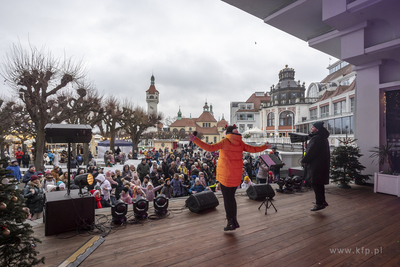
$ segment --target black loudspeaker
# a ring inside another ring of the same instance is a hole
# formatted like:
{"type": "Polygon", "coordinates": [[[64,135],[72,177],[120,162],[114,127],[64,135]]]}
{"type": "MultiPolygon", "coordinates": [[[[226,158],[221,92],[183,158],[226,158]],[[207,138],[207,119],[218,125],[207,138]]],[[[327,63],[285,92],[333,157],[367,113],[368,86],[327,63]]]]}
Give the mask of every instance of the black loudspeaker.
{"type": "Polygon", "coordinates": [[[211,209],[216,207],[220,204],[219,203],[218,199],[212,191],[204,191],[206,192],[202,192],[191,195],[186,201],[186,207],[188,207],[191,212],[197,213],[204,210],[211,209]]]}
{"type": "Polygon", "coordinates": [[[273,188],[272,188],[270,184],[258,184],[254,185],[251,185],[246,191],[247,194],[250,199],[255,200],[262,200],[268,197],[271,199],[275,196],[275,192],[273,188]]]}
{"type": "Polygon", "coordinates": [[[93,196],[86,196],[80,197],[78,194],[80,190],[71,190],[69,196],[67,195],[67,191],[55,191],[46,193],[46,198],[44,214],[45,230],[45,236],[47,236],[84,228],[92,225],[95,217],[95,201],[93,196]]]}
{"type": "Polygon", "coordinates": [[[64,124],[63,124],[47,124],[45,127],[45,131],[46,135],[45,138],[47,143],[89,143],[92,138],[92,127],[89,125],[64,124]]]}
{"type": "Polygon", "coordinates": [[[291,142],[292,143],[305,142],[309,139],[309,135],[304,133],[289,133],[290,138],[291,142]]]}

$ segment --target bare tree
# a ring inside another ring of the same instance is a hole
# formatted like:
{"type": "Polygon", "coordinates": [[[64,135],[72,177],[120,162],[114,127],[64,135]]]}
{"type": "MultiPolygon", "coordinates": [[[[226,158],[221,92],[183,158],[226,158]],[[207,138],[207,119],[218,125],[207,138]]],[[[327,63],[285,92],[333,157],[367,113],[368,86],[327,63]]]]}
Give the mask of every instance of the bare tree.
{"type": "MultiPolygon", "coordinates": [[[[79,87],[68,99],[67,102],[66,117],[65,122],[72,124],[89,124],[92,128],[102,121],[104,111],[101,104],[103,97],[98,92],[92,85],[88,85],[83,83],[79,87]]],[[[83,156],[85,165],[87,164],[89,159],[89,144],[84,142],[83,147],[84,154],[83,156]]]]}
{"type": "Polygon", "coordinates": [[[122,116],[120,122],[119,122],[121,126],[131,138],[133,145],[133,150],[138,150],[138,145],[141,137],[145,130],[151,127],[155,127],[162,119],[162,113],[155,114],[157,113],[147,113],[143,108],[139,107],[134,107],[132,103],[128,102],[125,102],[122,108],[122,116]]]}
{"type": "Polygon", "coordinates": [[[9,100],[4,99],[6,98],[0,98],[0,135],[0,146],[1,152],[2,152],[4,148],[6,135],[11,134],[15,120],[15,116],[17,113],[17,105],[15,101],[9,100]]]}
{"type": "Polygon", "coordinates": [[[98,121],[97,125],[100,130],[101,135],[105,137],[110,137],[110,149],[115,153],[115,146],[114,148],[115,140],[115,135],[117,131],[122,127],[118,124],[121,120],[122,116],[122,111],[120,107],[120,103],[118,99],[114,96],[110,96],[104,101],[103,106],[102,110],[103,110],[102,120],[98,121]]]}
{"type": "Polygon", "coordinates": [[[21,44],[13,44],[10,52],[6,54],[4,61],[1,67],[1,74],[5,79],[7,83],[15,92],[25,105],[25,107],[36,129],[35,166],[39,169],[43,170],[43,154],[45,146],[45,133],[44,128],[47,123],[52,122],[60,122],[65,118],[62,118],[64,105],[60,98],[66,97],[61,94],[62,90],[75,86],[84,78],[85,72],[81,62],[76,62],[70,58],[54,58],[50,52],[46,52],[44,48],[38,49],[34,46],[30,45],[29,49],[25,50],[21,44]]]}

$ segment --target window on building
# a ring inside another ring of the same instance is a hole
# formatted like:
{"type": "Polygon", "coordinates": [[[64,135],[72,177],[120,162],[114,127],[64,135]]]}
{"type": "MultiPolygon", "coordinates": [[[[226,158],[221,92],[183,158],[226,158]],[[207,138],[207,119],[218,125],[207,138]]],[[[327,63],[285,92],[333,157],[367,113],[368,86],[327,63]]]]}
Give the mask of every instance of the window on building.
{"type": "Polygon", "coordinates": [[[345,100],[338,102],[334,103],[334,115],[341,114],[346,112],[346,101],[345,100]]]}
{"type": "Polygon", "coordinates": [[[291,93],[291,98],[296,98],[297,97],[297,93],[291,93]]]}
{"type": "MultiPolygon", "coordinates": [[[[309,90],[308,95],[308,97],[312,97],[313,98],[318,97],[318,89],[316,85],[314,83],[309,90]]],[[[303,97],[302,95],[301,97],[303,97]]]]}
{"type": "Polygon", "coordinates": [[[176,129],[175,127],[173,130],[174,133],[177,133],[178,131],[177,127],[176,129]]]}
{"type": "Polygon", "coordinates": [[[313,119],[317,119],[317,109],[312,109],[314,110],[310,110],[310,119],[312,120],[313,119]]]}
{"type": "Polygon", "coordinates": [[[214,137],[214,143],[218,142],[217,141],[217,137],[214,137]]]}
{"type": "Polygon", "coordinates": [[[354,110],[355,98],[354,97],[350,99],[351,112],[354,112],[354,110]]]}
{"type": "Polygon", "coordinates": [[[252,129],[253,128],[253,124],[247,124],[247,129],[252,129]]]}
{"type": "Polygon", "coordinates": [[[341,122],[341,118],[337,118],[336,120],[335,118],[334,127],[334,134],[341,134],[341,127],[342,129],[341,122]]]}
{"type": "Polygon", "coordinates": [[[275,114],[272,112],[270,112],[267,116],[267,127],[275,126],[275,114]]]}
{"type": "Polygon", "coordinates": [[[320,110],[321,118],[326,117],[330,116],[329,115],[329,105],[325,105],[327,106],[320,107],[320,110]]]}
{"type": "Polygon", "coordinates": [[[239,133],[243,133],[245,130],[245,124],[239,124],[239,133]]]}
{"type": "Polygon", "coordinates": [[[334,120],[332,119],[333,120],[328,120],[327,125],[326,124],[327,129],[330,134],[334,134],[334,120]]]}
{"type": "Polygon", "coordinates": [[[289,126],[293,125],[294,115],[294,113],[290,111],[284,111],[280,113],[279,118],[279,126],[289,126]]]}
{"type": "Polygon", "coordinates": [[[189,131],[192,131],[192,128],[190,126],[189,131]]]}
{"type": "Polygon", "coordinates": [[[350,128],[349,134],[350,132],[350,134],[354,134],[353,127],[353,116],[349,116],[350,124],[349,122],[350,128]]]}
{"type": "Polygon", "coordinates": [[[286,93],[281,93],[281,99],[286,99],[286,93]]]}
{"type": "Polygon", "coordinates": [[[345,134],[350,134],[350,118],[348,117],[343,117],[340,119],[342,119],[341,123],[342,129],[342,133],[345,134]]]}
{"type": "Polygon", "coordinates": [[[210,142],[209,141],[209,137],[207,136],[206,136],[206,143],[210,142]]]}

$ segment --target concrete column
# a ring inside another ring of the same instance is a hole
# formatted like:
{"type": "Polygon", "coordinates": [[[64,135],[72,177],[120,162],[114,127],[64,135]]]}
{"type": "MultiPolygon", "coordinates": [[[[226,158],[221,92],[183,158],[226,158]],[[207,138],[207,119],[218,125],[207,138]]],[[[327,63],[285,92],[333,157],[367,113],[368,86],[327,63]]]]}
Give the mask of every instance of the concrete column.
{"type": "MultiPolygon", "coordinates": [[[[372,164],[372,159],[370,158],[371,152],[369,152],[374,146],[378,146],[380,143],[380,131],[379,127],[380,119],[380,106],[379,77],[379,67],[381,61],[356,67],[357,75],[356,86],[354,118],[354,125],[355,137],[357,140],[357,144],[360,148],[361,152],[364,156],[360,158],[360,163],[366,167],[363,173],[372,175],[379,170],[379,166],[376,164],[372,164]]],[[[373,184],[373,176],[371,180],[368,181],[373,184]]]]}

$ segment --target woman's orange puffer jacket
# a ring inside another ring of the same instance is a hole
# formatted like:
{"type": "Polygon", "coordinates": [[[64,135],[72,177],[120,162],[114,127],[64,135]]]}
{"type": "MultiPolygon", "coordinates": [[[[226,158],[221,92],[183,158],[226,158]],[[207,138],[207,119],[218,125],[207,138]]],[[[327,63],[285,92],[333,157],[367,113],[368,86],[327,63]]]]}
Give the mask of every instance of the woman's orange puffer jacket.
{"type": "Polygon", "coordinates": [[[269,148],[265,144],[261,146],[257,147],[245,144],[242,140],[242,136],[239,134],[231,133],[226,135],[224,139],[217,143],[213,144],[208,144],[203,142],[197,138],[193,141],[196,145],[203,149],[207,151],[215,151],[220,150],[219,157],[217,165],[217,175],[216,180],[226,187],[236,187],[240,185],[242,177],[243,169],[243,151],[252,153],[261,152],[269,148]]]}

